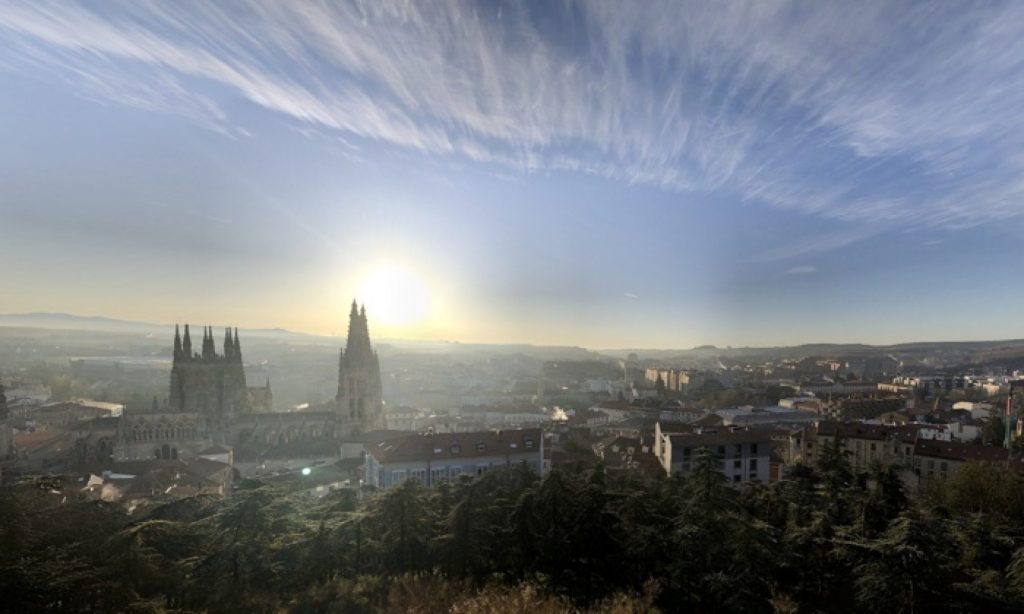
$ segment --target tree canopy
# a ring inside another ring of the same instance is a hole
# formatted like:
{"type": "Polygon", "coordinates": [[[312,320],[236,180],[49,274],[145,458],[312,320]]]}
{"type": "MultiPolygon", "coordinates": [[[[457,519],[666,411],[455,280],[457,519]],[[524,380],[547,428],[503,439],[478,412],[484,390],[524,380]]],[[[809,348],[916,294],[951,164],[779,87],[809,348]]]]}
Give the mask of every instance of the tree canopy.
{"type": "Polygon", "coordinates": [[[818,467],[794,466],[785,481],[737,489],[726,483],[712,454],[699,454],[688,478],[606,474],[601,466],[572,471],[554,470],[542,479],[521,467],[427,490],[414,480],[382,492],[337,491],[318,499],[251,480],[226,499],[201,497],[170,502],[129,515],[120,507],[103,502],[66,501],[32,486],[7,487],[0,495],[0,601],[8,611],[66,611],[427,612],[698,611],[702,612],[935,611],[1013,611],[1024,607],[1024,492],[1020,476],[1001,466],[969,463],[930,496],[909,498],[896,468],[879,466],[859,475],[836,449],[824,450],[818,467]]]}

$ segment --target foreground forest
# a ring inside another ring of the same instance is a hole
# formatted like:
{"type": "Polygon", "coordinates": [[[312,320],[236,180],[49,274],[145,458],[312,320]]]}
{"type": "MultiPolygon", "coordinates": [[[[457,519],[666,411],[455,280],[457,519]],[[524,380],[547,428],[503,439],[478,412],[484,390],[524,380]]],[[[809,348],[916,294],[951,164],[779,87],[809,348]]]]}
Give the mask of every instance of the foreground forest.
{"type": "Polygon", "coordinates": [[[689,478],[610,477],[599,470],[553,471],[542,480],[523,469],[488,474],[479,480],[428,490],[413,481],[390,491],[363,495],[341,490],[318,500],[248,480],[229,499],[199,497],[171,502],[129,516],[118,506],[99,502],[55,502],[55,495],[33,486],[5,488],[0,495],[0,608],[10,612],[53,611],[426,612],[694,611],[705,612],[930,611],[1016,611],[1024,607],[1024,480],[998,465],[968,464],[945,485],[921,497],[908,498],[896,470],[881,468],[857,476],[840,453],[831,447],[816,467],[792,467],[787,481],[737,490],[726,485],[713,458],[704,455],[689,478]]]}

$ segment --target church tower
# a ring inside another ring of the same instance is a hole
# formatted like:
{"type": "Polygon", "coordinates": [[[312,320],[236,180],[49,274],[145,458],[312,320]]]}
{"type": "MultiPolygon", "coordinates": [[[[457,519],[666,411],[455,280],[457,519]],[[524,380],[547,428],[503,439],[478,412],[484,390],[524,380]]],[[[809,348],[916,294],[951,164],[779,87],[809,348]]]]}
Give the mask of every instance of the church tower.
{"type": "Polygon", "coordinates": [[[240,345],[237,330],[225,329],[223,354],[217,354],[213,326],[203,327],[201,353],[192,353],[190,326],[185,324],[183,340],[176,325],[170,385],[169,410],[180,412],[197,412],[217,422],[230,421],[235,415],[249,412],[248,394],[240,345]]]}
{"type": "Polygon", "coordinates": [[[347,435],[385,428],[385,423],[379,360],[370,343],[365,305],[360,310],[353,300],[346,344],[339,357],[339,367],[338,390],[336,399],[338,416],[342,427],[343,433],[347,435]]]}

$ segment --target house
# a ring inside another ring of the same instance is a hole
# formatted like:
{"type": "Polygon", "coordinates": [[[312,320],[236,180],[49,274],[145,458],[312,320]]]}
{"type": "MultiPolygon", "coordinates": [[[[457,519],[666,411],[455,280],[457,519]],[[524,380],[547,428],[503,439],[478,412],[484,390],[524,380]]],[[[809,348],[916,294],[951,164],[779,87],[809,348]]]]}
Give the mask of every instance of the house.
{"type": "Polygon", "coordinates": [[[981,438],[984,425],[980,420],[953,421],[946,424],[945,426],[951,434],[953,440],[964,442],[972,442],[981,438]]]}
{"type": "Polygon", "coordinates": [[[981,420],[989,418],[998,413],[993,404],[985,402],[960,401],[953,404],[953,410],[960,410],[970,412],[971,418],[977,420],[981,420]]]}
{"type": "Polygon", "coordinates": [[[539,427],[519,430],[504,430],[441,434],[431,433],[405,435],[366,446],[365,483],[380,488],[386,488],[399,484],[407,479],[416,479],[426,486],[433,486],[445,481],[453,481],[464,475],[475,477],[490,471],[522,464],[541,474],[543,470],[544,456],[543,432],[539,427]]]}
{"type": "Polygon", "coordinates": [[[653,454],[652,447],[648,444],[643,443],[641,439],[619,436],[606,443],[595,445],[595,451],[602,461],[607,472],[633,472],[654,475],[661,471],[661,466],[657,457],[653,454]]]}
{"type": "Polygon", "coordinates": [[[73,460],[74,442],[72,433],[62,428],[52,428],[14,434],[14,447],[18,464],[29,469],[44,469],[54,465],[68,463],[73,460]]]}
{"type": "Polygon", "coordinates": [[[90,500],[100,500],[119,503],[131,512],[144,505],[200,495],[227,496],[230,492],[233,476],[231,465],[205,459],[198,459],[190,461],[153,459],[141,461],[105,463],[90,470],[79,478],[74,488],[78,489],[80,497],[90,500]]]}
{"type": "Polygon", "coordinates": [[[644,411],[643,408],[634,406],[628,401],[622,400],[605,400],[589,408],[594,411],[601,412],[608,416],[610,422],[617,422],[643,415],[644,411]]]}

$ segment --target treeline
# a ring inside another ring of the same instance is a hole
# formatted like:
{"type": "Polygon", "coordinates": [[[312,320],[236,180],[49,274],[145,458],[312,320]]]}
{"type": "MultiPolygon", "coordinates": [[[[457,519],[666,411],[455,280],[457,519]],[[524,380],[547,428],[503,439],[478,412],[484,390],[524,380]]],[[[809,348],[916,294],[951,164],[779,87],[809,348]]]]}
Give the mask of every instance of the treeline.
{"type": "Polygon", "coordinates": [[[114,505],[97,502],[54,502],[57,495],[32,487],[7,488],[0,495],[0,608],[10,612],[57,611],[536,612],[584,611],[803,612],[869,611],[900,612],[1016,611],[1024,607],[1024,483],[1018,474],[996,465],[965,465],[949,482],[924,496],[908,498],[896,469],[882,467],[857,475],[835,447],[826,447],[817,467],[796,466],[785,481],[737,490],[726,484],[713,457],[703,455],[689,478],[610,477],[599,470],[553,471],[542,480],[523,469],[491,473],[477,480],[427,490],[412,480],[390,491],[364,495],[342,490],[315,501],[256,482],[245,482],[229,500],[201,497],[176,501],[130,515],[114,505]]]}

